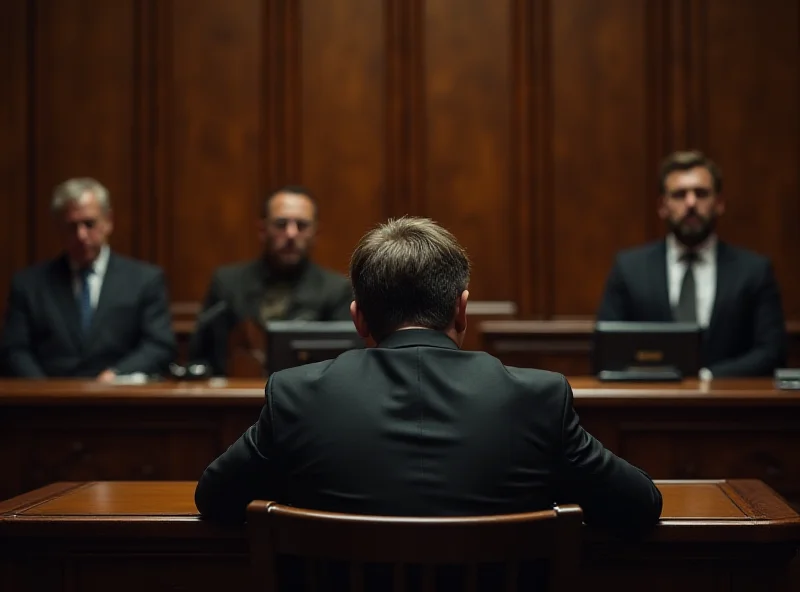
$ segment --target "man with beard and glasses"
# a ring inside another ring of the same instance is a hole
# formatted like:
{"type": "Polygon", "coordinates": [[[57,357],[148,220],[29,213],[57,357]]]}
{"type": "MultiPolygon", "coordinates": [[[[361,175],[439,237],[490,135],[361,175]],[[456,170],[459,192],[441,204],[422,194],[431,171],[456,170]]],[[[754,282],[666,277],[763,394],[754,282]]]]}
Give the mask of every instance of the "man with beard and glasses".
{"type": "Polygon", "coordinates": [[[701,378],[771,375],[775,368],[785,364],[786,350],[785,324],[780,294],[771,263],[766,257],[719,240],[715,232],[716,222],[726,209],[722,193],[722,175],[718,167],[699,151],[683,151],[670,154],[661,165],[659,216],[666,222],[669,232],[667,239],[621,252],[617,257],[606,284],[605,291],[597,316],[598,321],[665,322],[674,321],[696,323],[704,330],[701,378]]]}
{"type": "Polygon", "coordinates": [[[349,308],[352,297],[349,281],[342,275],[315,265],[309,258],[317,230],[317,203],[308,190],[299,186],[285,186],[267,197],[258,227],[263,250],[260,257],[252,261],[223,266],[214,273],[199,316],[198,327],[190,342],[189,361],[207,363],[214,375],[223,376],[227,373],[227,341],[231,330],[242,321],[251,321],[262,327],[271,320],[349,321],[349,308]]]}

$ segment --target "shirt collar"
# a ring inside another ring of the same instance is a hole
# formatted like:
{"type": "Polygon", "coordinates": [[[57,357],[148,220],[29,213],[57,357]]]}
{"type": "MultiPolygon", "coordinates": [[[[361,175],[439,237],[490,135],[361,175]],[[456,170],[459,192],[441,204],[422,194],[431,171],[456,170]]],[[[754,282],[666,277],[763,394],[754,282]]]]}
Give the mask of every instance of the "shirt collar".
{"type": "MultiPolygon", "coordinates": [[[[101,278],[104,277],[108,264],[110,256],[110,247],[107,245],[103,245],[97,257],[90,265],[93,274],[101,278]]],[[[78,273],[79,269],[71,259],[69,262],[70,268],[73,273],[78,273]]]]}
{"type": "MultiPolygon", "coordinates": [[[[706,240],[692,251],[697,255],[698,262],[708,263],[713,261],[716,255],[718,240],[716,234],[712,233],[706,240]]],[[[668,261],[672,263],[681,262],[682,258],[690,249],[678,241],[673,234],[669,234],[666,240],[668,261]]]]}
{"type": "Polygon", "coordinates": [[[459,349],[458,345],[444,332],[430,329],[413,329],[409,328],[395,331],[382,340],[377,346],[381,348],[392,348],[390,349],[409,347],[438,347],[448,349],[459,349]]]}

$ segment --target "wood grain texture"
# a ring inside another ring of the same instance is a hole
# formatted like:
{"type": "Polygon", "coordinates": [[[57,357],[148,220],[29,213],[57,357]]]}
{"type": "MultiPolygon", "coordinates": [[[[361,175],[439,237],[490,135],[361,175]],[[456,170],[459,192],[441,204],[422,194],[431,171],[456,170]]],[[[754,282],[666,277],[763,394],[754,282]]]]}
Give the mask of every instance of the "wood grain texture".
{"type": "MultiPolygon", "coordinates": [[[[231,380],[227,384],[193,383],[157,383],[133,386],[74,381],[0,381],[0,465],[4,467],[4,478],[0,484],[0,500],[55,481],[110,480],[169,480],[198,478],[204,468],[255,422],[264,403],[264,380],[231,380]]],[[[800,471],[794,453],[800,446],[800,392],[776,391],[769,379],[714,381],[710,384],[688,381],[678,384],[616,384],[578,377],[569,379],[574,395],[574,405],[585,429],[611,450],[657,478],[759,478],[794,502],[800,498],[800,471]]]]}
{"type": "Polygon", "coordinates": [[[664,230],[656,215],[658,161],[671,149],[700,148],[723,167],[728,209],[719,229],[723,239],[769,256],[774,263],[789,320],[800,320],[799,234],[795,229],[800,213],[800,8],[782,0],[604,0],[386,0],[238,0],[119,0],[11,0],[3,4],[1,69],[8,84],[0,99],[4,135],[0,142],[0,175],[4,189],[0,227],[7,257],[0,267],[0,290],[6,291],[12,272],[59,250],[48,212],[52,186],[70,176],[93,175],[110,187],[115,210],[114,248],[165,267],[173,301],[198,303],[216,266],[256,256],[255,218],[266,192],[286,183],[305,183],[320,200],[321,225],[315,258],[343,273],[353,246],[365,230],[388,217],[409,214],[431,216],[453,231],[467,247],[474,262],[473,299],[514,301],[522,318],[592,317],[614,254],[620,249],[660,237],[664,230]]]}
{"type": "Polygon", "coordinates": [[[647,182],[649,170],[656,165],[647,158],[647,126],[648,120],[647,69],[653,65],[648,63],[646,4],[635,0],[614,0],[600,3],[583,0],[560,0],[552,4],[553,118],[553,217],[551,221],[555,238],[550,256],[554,270],[551,284],[553,308],[551,314],[593,313],[599,302],[605,278],[617,249],[638,244],[648,239],[648,220],[655,215],[655,191],[647,182]]]}
{"type": "Polygon", "coordinates": [[[31,91],[32,45],[33,26],[31,6],[22,0],[16,0],[7,4],[0,22],[0,49],[0,75],[4,81],[3,92],[0,96],[0,127],[4,132],[0,142],[0,244],[4,256],[0,262],[0,313],[5,309],[8,290],[12,275],[27,264],[32,258],[30,223],[32,218],[30,192],[32,164],[30,129],[33,115],[29,102],[31,91]]]}
{"type": "Polygon", "coordinates": [[[797,519],[797,514],[784,499],[776,495],[764,482],[754,479],[740,480],[727,483],[722,487],[732,500],[745,510],[749,516],[761,520],[784,521],[792,521],[797,519]]]}
{"type": "MultiPolygon", "coordinates": [[[[45,511],[36,515],[36,508],[22,513],[6,509],[0,517],[0,572],[15,590],[119,590],[123,592],[185,588],[202,592],[223,589],[254,589],[261,580],[254,579],[249,571],[247,533],[242,526],[221,526],[199,519],[192,510],[193,481],[168,483],[88,483],[38,507],[45,511]],[[45,513],[58,507],[60,514],[45,513]]],[[[583,528],[579,589],[588,588],[672,591],[796,590],[796,580],[789,581],[789,566],[797,547],[799,517],[780,518],[768,513],[763,520],[741,511],[722,489],[739,485],[737,481],[709,482],[657,483],[664,496],[665,517],[652,533],[634,544],[591,528],[583,528]]],[[[60,496],[60,492],[36,492],[36,496],[60,496]]],[[[764,491],[765,508],[769,508],[769,490],[764,491]]]]}
{"type": "MultiPolygon", "coordinates": [[[[202,532],[193,498],[196,481],[90,481],[69,483],[56,483],[8,501],[0,509],[0,528],[7,532],[13,528],[22,533],[23,524],[72,523],[77,527],[82,523],[107,521],[110,529],[118,528],[123,523],[149,522],[163,525],[172,522],[182,525],[195,521],[198,532],[202,532]]],[[[759,480],[713,480],[655,481],[664,498],[662,526],[650,537],[655,540],[686,538],[690,527],[680,533],[682,527],[712,526],[715,522],[719,525],[716,535],[725,530],[741,541],[757,535],[759,527],[784,523],[792,528],[773,532],[775,540],[791,540],[798,532],[800,517],[772,490],[759,480]],[[745,528],[750,532],[741,532],[736,526],[745,528]],[[658,530],[675,532],[671,536],[658,530]]],[[[588,532],[589,539],[595,538],[592,532],[588,532]]]]}
{"type": "Polygon", "coordinates": [[[164,142],[159,199],[166,204],[168,224],[162,227],[164,239],[162,264],[166,267],[173,300],[199,300],[207,288],[213,268],[226,263],[251,257],[258,251],[255,222],[262,194],[260,170],[262,165],[259,150],[262,113],[261,94],[263,2],[252,0],[231,3],[214,0],[169,0],[161,10],[160,42],[169,56],[159,73],[158,84],[163,87],[157,136],[164,142]]]}
{"type": "Polygon", "coordinates": [[[32,138],[35,174],[28,196],[35,204],[29,224],[35,239],[33,258],[37,260],[55,255],[61,248],[60,237],[53,224],[50,209],[53,187],[70,177],[87,176],[96,178],[109,189],[115,219],[115,228],[111,240],[114,247],[125,253],[132,253],[135,233],[133,212],[139,196],[133,193],[134,180],[139,172],[134,170],[135,106],[135,2],[131,0],[104,3],[93,0],[66,0],[62,2],[35,2],[33,13],[35,32],[34,65],[31,73],[35,90],[30,108],[35,110],[32,138]]]}
{"type": "Polygon", "coordinates": [[[800,254],[800,118],[800,3],[777,0],[762,2],[726,2],[722,0],[705,0],[706,12],[700,37],[703,44],[703,102],[698,105],[707,136],[705,148],[724,170],[728,207],[721,225],[721,235],[733,241],[772,257],[784,297],[784,307],[789,318],[796,319],[800,314],[800,282],[797,259],[800,254]]]}
{"type": "Polygon", "coordinates": [[[323,0],[305,0],[299,7],[300,62],[297,75],[299,79],[293,100],[299,119],[297,134],[299,161],[295,166],[294,182],[306,185],[317,196],[321,218],[315,258],[320,264],[343,273],[347,271],[351,251],[362,234],[388,216],[384,179],[386,168],[385,89],[386,85],[385,4],[369,0],[345,0],[334,2],[323,0]]]}
{"type": "Polygon", "coordinates": [[[453,232],[467,249],[473,264],[470,291],[476,299],[517,300],[515,291],[517,259],[513,230],[516,214],[512,208],[515,200],[510,194],[511,128],[512,92],[511,51],[508,30],[512,15],[509,1],[487,2],[480,0],[429,0],[425,3],[424,26],[425,97],[424,116],[426,169],[423,205],[411,214],[429,216],[453,232]]]}

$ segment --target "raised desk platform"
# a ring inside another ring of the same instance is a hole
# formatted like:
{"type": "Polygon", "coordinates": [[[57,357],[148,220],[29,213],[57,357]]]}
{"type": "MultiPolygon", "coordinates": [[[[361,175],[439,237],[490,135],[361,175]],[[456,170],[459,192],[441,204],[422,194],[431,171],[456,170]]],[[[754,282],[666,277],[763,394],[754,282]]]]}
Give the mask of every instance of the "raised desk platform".
{"type": "MultiPolygon", "coordinates": [[[[52,591],[190,591],[251,590],[247,542],[244,527],[221,528],[198,519],[193,500],[194,482],[92,482],[55,484],[0,504],[0,588],[17,592],[52,591]]],[[[794,591],[791,571],[800,541],[800,517],[768,487],[758,481],[710,481],[706,482],[659,482],[665,500],[661,524],[642,542],[622,543],[603,533],[586,529],[583,553],[582,590],[715,591],[794,591]]]]}
{"type": "MultiPolygon", "coordinates": [[[[477,323],[480,344],[479,348],[500,358],[505,364],[513,366],[544,368],[570,376],[584,376],[592,373],[591,363],[592,339],[595,323],[594,319],[530,320],[513,319],[515,320],[484,320],[477,323]]],[[[788,321],[786,327],[788,342],[788,367],[800,367],[800,321],[788,321]]]]}
{"type": "MultiPolygon", "coordinates": [[[[58,481],[111,480],[197,480],[206,466],[256,420],[264,400],[264,381],[236,381],[215,388],[203,383],[165,383],[140,386],[105,386],[90,382],[55,381],[51,382],[0,381],[0,500],[58,481]]],[[[707,386],[694,381],[674,385],[642,384],[602,384],[591,378],[570,378],[575,394],[575,404],[584,426],[611,449],[646,470],[655,479],[753,478],[763,480],[794,502],[800,500],[800,392],[774,391],[770,380],[715,381],[707,386]]]]}

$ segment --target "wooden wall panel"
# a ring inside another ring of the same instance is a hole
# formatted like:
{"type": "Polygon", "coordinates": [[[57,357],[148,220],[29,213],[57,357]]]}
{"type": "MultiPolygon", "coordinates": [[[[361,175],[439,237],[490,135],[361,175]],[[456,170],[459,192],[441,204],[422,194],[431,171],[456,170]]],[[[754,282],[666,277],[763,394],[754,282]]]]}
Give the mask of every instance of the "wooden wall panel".
{"type": "Polygon", "coordinates": [[[703,84],[705,101],[697,107],[697,121],[705,130],[707,137],[706,149],[723,169],[727,210],[720,229],[721,236],[733,242],[756,250],[772,257],[783,293],[785,311],[790,318],[800,318],[800,278],[798,274],[800,251],[800,117],[800,24],[799,3],[771,0],[761,2],[709,0],[702,18],[698,43],[702,48],[703,59],[696,73],[703,84]]]}
{"type": "Polygon", "coordinates": [[[648,239],[648,220],[655,216],[655,190],[648,182],[654,164],[648,149],[648,83],[647,4],[638,0],[560,0],[552,3],[553,165],[552,212],[553,238],[549,254],[553,264],[552,296],[553,310],[542,312],[558,315],[590,315],[596,312],[605,278],[617,249],[638,244],[648,239]]]}
{"type": "Polygon", "coordinates": [[[0,127],[3,131],[3,139],[0,143],[0,223],[0,249],[4,255],[0,261],[0,314],[5,309],[6,296],[13,273],[26,265],[30,258],[29,249],[29,206],[28,191],[30,157],[28,91],[30,69],[28,43],[30,24],[30,15],[25,0],[14,0],[8,3],[0,21],[0,77],[4,80],[2,98],[0,102],[0,127]]]}
{"type": "Polygon", "coordinates": [[[132,222],[135,201],[140,197],[132,192],[136,177],[134,152],[135,140],[135,74],[137,40],[135,36],[135,1],[60,0],[31,2],[34,23],[33,52],[35,62],[33,66],[34,88],[29,105],[34,111],[33,153],[35,174],[27,194],[35,203],[29,229],[36,239],[32,257],[37,260],[57,254],[61,247],[60,236],[55,230],[50,213],[50,203],[54,186],[70,177],[83,176],[95,177],[109,189],[115,216],[115,229],[111,240],[114,247],[124,253],[132,253],[134,228],[132,222]]]}
{"type": "Polygon", "coordinates": [[[514,300],[522,316],[593,316],[615,252],[664,234],[656,213],[656,175],[659,159],[670,149],[698,147],[717,160],[725,172],[729,210],[720,228],[723,237],[773,257],[790,319],[800,319],[799,234],[794,230],[800,215],[800,17],[798,3],[779,0],[350,0],[9,0],[0,8],[1,66],[6,92],[1,93],[0,177],[5,194],[0,205],[0,245],[10,254],[0,268],[0,290],[6,291],[12,271],[56,252],[60,246],[49,219],[51,188],[69,176],[94,175],[110,187],[116,214],[115,248],[165,266],[173,301],[200,301],[215,266],[256,256],[259,249],[254,225],[260,202],[269,190],[285,183],[306,183],[319,198],[322,218],[316,257],[323,264],[344,272],[356,239],[372,224],[402,214],[429,215],[454,231],[469,249],[475,266],[471,288],[476,300],[514,300]]]}
{"type": "Polygon", "coordinates": [[[318,198],[321,218],[315,257],[320,264],[345,273],[353,247],[366,230],[385,219],[388,213],[384,182],[386,153],[386,64],[385,3],[368,0],[303,0],[300,12],[300,80],[294,91],[301,93],[290,101],[298,106],[299,128],[293,143],[299,143],[299,162],[288,168],[297,170],[296,182],[304,183],[318,198]]]}
{"type": "Polygon", "coordinates": [[[173,0],[159,3],[160,69],[158,76],[159,94],[158,198],[164,207],[159,213],[167,220],[161,227],[159,262],[167,269],[173,301],[200,300],[208,285],[213,269],[222,264],[254,257],[257,253],[256,219],[263,190],[261,183],[261,138],[262,104],[261,100],[263,3],[258,0],[221,1],[217,0],[173,0]]]}
{"type": "Polygon", "coordinates": [[[470,290],[474,299],[516,300],[516,259],[514,248],[515,201],[510,192],[512,77],[510,27],[511,13],[509,1],[486,2],[479,0],[426,0],[424,16],[424,112],[415,114],[415,124],[424,126],[425,148],[420,155],[425,169],[424,203],[420,210],[409,213],[429,216],[452,231],[467,249],[474,264],[470,290]]]}

